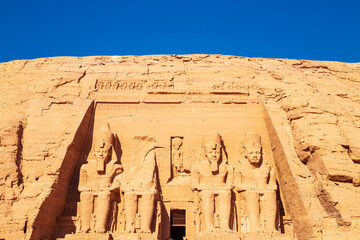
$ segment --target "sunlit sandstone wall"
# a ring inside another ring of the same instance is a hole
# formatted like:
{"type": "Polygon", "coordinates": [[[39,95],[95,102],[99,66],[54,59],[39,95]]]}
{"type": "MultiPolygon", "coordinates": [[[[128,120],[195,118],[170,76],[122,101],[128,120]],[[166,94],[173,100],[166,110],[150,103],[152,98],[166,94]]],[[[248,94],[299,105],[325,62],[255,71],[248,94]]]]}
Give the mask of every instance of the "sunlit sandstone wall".
{"type": "Polygon", "coordinates": [[[360,197],[358,188],[353,185],[359,185],[360,140],[360,64],[276,59],[260,59],[213,55],[188,55],[184,56],[144,56],[65,58],[51,58],[8,62],[0,64],[0,191],[1,195],[0,210],[1,217],[0,238],[11,239],[39,239],[43,237],[51,238],[54,230],[52,224],[61,213],[61,207],[66,200],[70,177],[74,172],[90,120],[93,100],[110,102],[119,100],[136,101],[155,101],[166,98],[172,101],[204,100],[204,95],[213,96],[219,102],[260,99],[267,116],[267,127],[270,137],[273,130],[278,136],[270,141],[275,144],[273,151],[279,183],[286,202],[294,201],[293,219],[297,237],[302,240],[320,236],[349,239],[349,235],[354,234],[357,218],[360,214],[359,205],[355,202],[360,197]],[[293,200],[287,192],[295,194],[293,200]]]}

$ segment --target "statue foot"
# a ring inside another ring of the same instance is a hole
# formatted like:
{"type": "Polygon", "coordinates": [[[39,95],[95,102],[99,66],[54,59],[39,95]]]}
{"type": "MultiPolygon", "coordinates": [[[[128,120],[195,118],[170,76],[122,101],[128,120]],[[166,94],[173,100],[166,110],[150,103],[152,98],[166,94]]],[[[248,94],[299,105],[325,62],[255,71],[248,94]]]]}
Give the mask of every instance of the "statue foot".
{"type": "Polygon", "coordinates": [[[83,228],[78,232],[83,233],[89,233],[90,231],[90,227],[86,227],[84,228],[83,228]]]}
{"type": "Polygon", "coordinates": [[[274,228],[272,229],[267,229],[266,232],[269,233],[274,233],[275,234],[279,232],[274,228]]]}
{"type": "Polygon", "coordinates": [[[133,226],[131,227],[129,227],[125,229],[125,233],[135,233],[135,227],[133,226]]]}
{"type": "Polygon", "coordinates": [[[261,228],[259,227],[252,227],[254,228],[250,228],[250,232],[256,233],[260,233],[263,232],[261,228]]]}
{"type": "Polygon", "coordinates": [[[206,228],[205,228],[204,232],[209,233],[214,233],[216,231],[214,227],[208,227],[206,228]]]}
{"type": "Polygon", "coordinates": [[[140,232],[143,233],[151,233],[151,232],[150,228],[142,228],[140,232]]]}
{"type": "Polygon", "coordinates": [[[228,233],[232,233],[234,231],[229,228],[224,228],[226,229],[222,229],[222,232],[228,233]]]}

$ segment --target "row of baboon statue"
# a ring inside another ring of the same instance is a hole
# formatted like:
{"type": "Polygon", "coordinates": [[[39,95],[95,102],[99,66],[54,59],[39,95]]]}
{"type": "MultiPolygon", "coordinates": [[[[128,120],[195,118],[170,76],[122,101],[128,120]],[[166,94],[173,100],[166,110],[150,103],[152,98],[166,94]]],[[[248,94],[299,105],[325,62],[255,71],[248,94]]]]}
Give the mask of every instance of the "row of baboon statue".
{"type": "MultiPolygon", "coordinates": [[[[226,232],[231,232],[230,221],[232,206],[231,198],[233,192],[241,193],[245,200],[250,231],[264,231],[272,232],[276,231],[275,221],[277,212],[276,195],[277,188],[274,171],[269,164],[262,161],[262,148],[260,135],[254,132],[247,132],[242,142],[242,154],[248,161],[240,162],[235,166],[228,164],[221,136],[217,133],[210,133],[203,136],[202,146],[200,161],[191,167],[191,188],[194,193],[194,209],[203,216],[196,221],[201,221],[201,231],[209,233],[217,231],[226,232]],[[215,228],[214,215],[216,211],[219,216],[219,227],[215,228]],[[215,198],[217,198],[218,206],[215,211],[215,198]],[[260,222],[260,216],[265,220],[265,224],[260,222]]],[[[111,157],[114,140],[114,135],[111,131],[108,123],[103,123],[99,131],[95,132],[91,153],[86,163],[81,166],[78,189],[80,194],[79,232],[105,232],[109,230],[108,221],[114,194],[122,195],[125,220],[124,231],[130,233],[139,232],[152,233],[152,222],[158,195],[158,189],[156,175],[155,150],[156,146],[154,138],[147,136],[138,137],[134,139],[136,144],[134,153],[138,163],[128,171],[124,171],[119,161],[111,157]],[[135,227],[138,207],[141,211],[140,227],[135,227]]],[[[183,154],[180,148],[182,144],[182,139],[176,137],[172,142],[172,167],[174,177],[184,172],[182,160],[183,154]]]]}

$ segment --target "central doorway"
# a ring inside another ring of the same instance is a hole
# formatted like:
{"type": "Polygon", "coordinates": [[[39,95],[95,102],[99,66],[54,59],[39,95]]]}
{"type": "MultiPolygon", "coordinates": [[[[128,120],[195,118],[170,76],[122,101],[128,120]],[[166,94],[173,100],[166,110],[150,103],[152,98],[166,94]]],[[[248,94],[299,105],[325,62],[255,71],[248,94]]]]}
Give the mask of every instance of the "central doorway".
{"type": "Polygon", "coordinates": [[[185,229],[186,223],[185,219],[186,213],[186,211],[185,210],[181,210],[177,209],[175,210],[171,210],[171,216],[170,220],[171,228],[170,230],[171,240],[183,240],[186,234],[186,227],[185,229]]]}

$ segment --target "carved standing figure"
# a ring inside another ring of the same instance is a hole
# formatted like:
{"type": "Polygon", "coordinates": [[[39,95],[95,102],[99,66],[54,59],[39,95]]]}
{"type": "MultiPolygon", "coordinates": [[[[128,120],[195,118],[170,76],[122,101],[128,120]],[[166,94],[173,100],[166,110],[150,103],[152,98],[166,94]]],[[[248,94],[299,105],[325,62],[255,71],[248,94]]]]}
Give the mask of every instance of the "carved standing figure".
{"type": "Polygon", "coordinates": [[[94,143],[91,151],[92,155],[89,156],[86,163],[81,166],[80,173],[79,184],[78,189],[80,193],[80,232],[90,232],[91,230],[95,232],[106,232],[107,223],[110,210],[110,196],[113,190],[112,184],[115,176],[122,172],[122,167],[117,160],[112,160],[112,152],[114,136],[110,130],[108,123],[103,123],[99,131],[94,133],[94,143]],[[96,223],[94,229],[92,229],[91,224],[92,217],[96,223]],[[96,204],[93,203],[97,197],[96,204]],[[96,209],[94,209],[94,205],[96,205],[96,209]]]}
{"type": "Polygon", "coordinates": [[[203,217],[203,230],[208,233],[216,231],[214,226],[215,198],[217,194],[219,200],[220,232],[230,232],[230,226],[231,196],[231,192],[233,180],[233,168],[227,163],[225,154],[224,153],[223,145],[221,137],[218,133],[211,133],[203,136],[202,151],[200,162],[192,167],[191,173],[192,183],[192,189],[196,194],[199,193],[201,202],[200,206],[203,217]]]}
{"type": "Polygon", "coordinates": [[[247,160],[247,162],[240,162],[235,168],[235,189],[239,192],[244,192],[246,203],[247,214],[249,218],[250,231],[255,232],[261,232],[262,230],[260,222],[260,215],[263,215],[265,222],[265,231],[272,232],[276,231],[275,222],[277,210],[276,197],[276,192],[277,188],[274,170],[268,164],[263,164],[261,138],[257,133],[251,132],[247,132],[242,142],[241,151],[243,155],[247,160]],[[259,200],[263,197],[263,201],[259,200]]]}
{"type": "Polygon", "coordinates": [[[133,159],[136,163],[134,167],[132,167],[120,181],[121,183],[121,190],[124,194],[125,222],[125,232],[132,233],[136,232],[135,225],[136,215],[138,211],[139,199],[141,196],[141,203],[140,210],[141,214],[140,219],[140,232],[148,233],[152,232],[151,228],[155,206],[155,197],[157,192],[156,187],[157,180],[156,177],[156,156],[155,154],[156,142],[153,137],[145,136],[134,137],[134,142],[135,146],[134,150],[133,159]]]}
{"type": "Polygon", "coordinates": [[[175,178],[178,174],[178,172],[182,173],[184,172],[183,157],[183,152],[181,148],[181,147],[183,143],[182,139],[178,137],[176,137],[172,139],[172,150],[171,148],[172,154],[172,159],[173,173],[175,178]]]}

